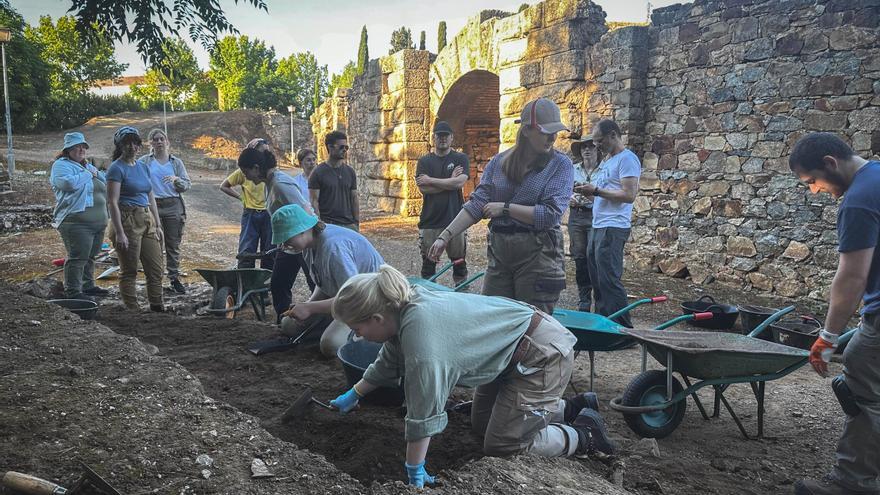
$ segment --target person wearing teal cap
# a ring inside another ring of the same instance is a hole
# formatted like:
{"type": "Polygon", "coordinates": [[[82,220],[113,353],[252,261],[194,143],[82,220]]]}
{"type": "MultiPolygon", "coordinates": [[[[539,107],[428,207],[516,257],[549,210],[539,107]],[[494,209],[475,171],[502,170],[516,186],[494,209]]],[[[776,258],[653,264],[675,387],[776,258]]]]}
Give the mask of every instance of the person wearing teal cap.
{"type": "MultiPolygon", "coordinates": [[[[272,216],[273,243],[295,251],[301,251],[316,285],[312,295],[308,301],[296,304],[283,314],[302,322],[316,314],[330,314],[335,297],[341,286],[352,276],[362,273],[375,273],[385,261],[369,241],[359,233],[344,227],[325,224],[296,204],[289,204],[278,209],[272,216]]],[[[337,351],[347,340],[351,330],[344,323],[334,320],[321,335],[320,352],[327,357],[334,357],[337,351]]]]}

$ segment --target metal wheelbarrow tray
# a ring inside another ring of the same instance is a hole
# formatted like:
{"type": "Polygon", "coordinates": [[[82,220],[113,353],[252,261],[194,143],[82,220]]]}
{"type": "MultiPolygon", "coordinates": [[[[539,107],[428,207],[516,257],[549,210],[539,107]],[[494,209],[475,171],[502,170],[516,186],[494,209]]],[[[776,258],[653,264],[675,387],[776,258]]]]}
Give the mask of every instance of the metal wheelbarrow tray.
{"type": "MultiPolygon", "coordinates": [[[[795,308],[791,306],[779,311],[763,322],[747,336],[734,334],[713,332],[656,332],[643,330],[625,329],[621,331],[642,344],[642,372],[631,381],[623,395],[612,400],[610,407],[622,413],[627,424],[634,432],[643,437],[662,438],[671,434],[683,420],[688,396],[692,398],[704,419],[711,419],[696,393],[702,387],[712,386],[714,391],[714,407],[711,417],[719,417],[721,404],[726,409],[744,437],[751,438],[723,393],[731,384],[749,383],[757,402],[757,437],[763,437],[764,405],[766,382],[782,378],[808,363],[809,351],[762,340],[757,337],[765,328],[795,308]],[[648,353],[664,366],[666,370],[646,370],[648,353]],[[677,372],[681,376],[686,388],[672,375],[677,372]],[[699,380],[692,384],[691,377],[699,380]]],[[[849,341],[854,331],[841,335],[841,342],[849,341]]]]}
{"type": "Polygon", "coordinates": [[[217,316],[229,318],[234,318],[236,312],[240,310],[246,303],[250,302],[259,321],[265,321],[266,294],[270,291],[267,283],[273,273],[269,270],[253,268],[223,270],[195,269],[213,288],[212,301],[207,311],[217,316]]]}

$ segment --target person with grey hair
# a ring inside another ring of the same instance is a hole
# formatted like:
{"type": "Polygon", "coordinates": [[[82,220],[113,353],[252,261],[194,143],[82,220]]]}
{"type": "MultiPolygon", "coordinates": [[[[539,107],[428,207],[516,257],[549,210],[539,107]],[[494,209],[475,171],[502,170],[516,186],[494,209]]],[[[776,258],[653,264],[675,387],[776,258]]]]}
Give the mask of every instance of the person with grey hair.
{"type": "Polygon", "coordinates": [[[138,162],[146,165],[150,171],[150,179],[157,206],[164,238],[164,245],[166,256],[166,270],[172,290],[180,294],[186,293],[186,289],[179,279],[180,249],[186,218],[186,211],[182,194],[191,188],[191,183],[182,160],[170,153],[170,144],[167,136],[162,129],[154,129],[147,135],[152,149],[150,153],[139,158],[138,162]]]}

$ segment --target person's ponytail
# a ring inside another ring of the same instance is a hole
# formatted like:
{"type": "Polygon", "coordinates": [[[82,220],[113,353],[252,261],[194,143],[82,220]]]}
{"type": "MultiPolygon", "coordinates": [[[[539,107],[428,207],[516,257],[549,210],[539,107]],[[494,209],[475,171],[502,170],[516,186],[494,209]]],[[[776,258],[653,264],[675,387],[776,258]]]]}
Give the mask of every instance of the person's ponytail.
{"type": "Polygon", "coordinates": [[[361,322],[369,319],[372,315],[390,312],[398,312],[410,302],[412,295],[412,290],[408,281],[404,275],[390,265],[381,265],[377,273],[358,274],[350,278],[340,289],[337,294],[331,309],[334,318],[348,324],[361,322]]]}

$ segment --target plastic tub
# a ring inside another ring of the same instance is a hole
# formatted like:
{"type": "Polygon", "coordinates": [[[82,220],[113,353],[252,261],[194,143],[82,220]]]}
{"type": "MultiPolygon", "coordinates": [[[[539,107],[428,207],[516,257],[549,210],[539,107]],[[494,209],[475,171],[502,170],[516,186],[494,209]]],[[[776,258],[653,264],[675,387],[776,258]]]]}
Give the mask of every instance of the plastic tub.
{"type": "MultiPolygon", "coordinates": [[[[365,340],[350,340],[338,350],[337,356],[342,363],[348,386],[351,387],[361,379],[367,367],[375,361],[383,345],[365,340]]],[[[402,386],[396,387],[381,387],[366,395],[363,399],[366,403],[383,406],[397,407],[403,404],[404,398],[404,392],[402,386]]]]}
{"type": "Polygon", "coordinates": [[[95,317],[98,309],[98,305],[96,302],[82,299],[54,299],[48,301],[58,305],[79,316],[82,320],[93,320],[95,317]]]}

